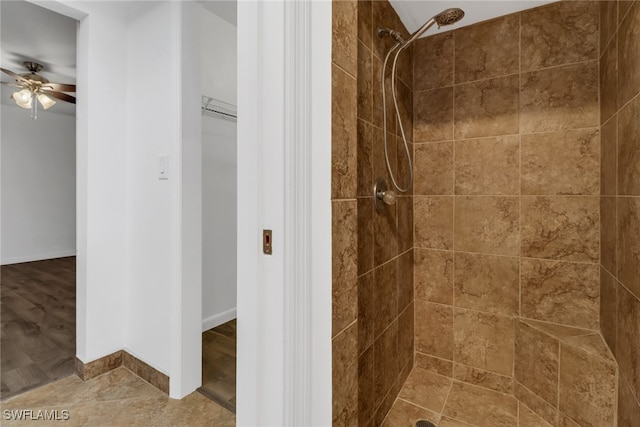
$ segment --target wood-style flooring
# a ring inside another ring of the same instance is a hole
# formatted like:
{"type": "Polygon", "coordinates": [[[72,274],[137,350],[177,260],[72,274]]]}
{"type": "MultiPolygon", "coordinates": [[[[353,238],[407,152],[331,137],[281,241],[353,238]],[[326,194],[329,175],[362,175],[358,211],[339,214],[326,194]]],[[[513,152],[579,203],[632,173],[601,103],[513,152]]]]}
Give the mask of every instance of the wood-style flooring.
{"type": "Polygon", "coordinates": [[[236,321],[235,319],[215,328],[205,331],[202,335],[203,370],[202,387],[197,389],[203,394],[235,413],[236,409],[236,321]]]}
{"type": "Polygon", "coordinates": [[[75,257],[55,259],[10,265],[0,267],[0,399],[4,400],[10,397],[74,373],[76,329],[75,320],[76,312],[75,257]]]}

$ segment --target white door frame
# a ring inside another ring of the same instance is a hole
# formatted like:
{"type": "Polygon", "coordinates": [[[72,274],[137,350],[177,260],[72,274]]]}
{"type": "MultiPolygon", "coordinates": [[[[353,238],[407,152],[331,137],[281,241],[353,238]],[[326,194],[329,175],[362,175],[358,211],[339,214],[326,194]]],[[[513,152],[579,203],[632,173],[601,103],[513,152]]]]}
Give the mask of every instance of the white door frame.
{"type": "Polygon", "coordinates": [[[330,185],[331,181],[331,1],[280,1],[238,3],[238,315],[237,422],[239,426],[331,426],[331,223],[330,185]],[[263,229],[273,229],[273,255],[262,255],[261,238],[263,229]]]}

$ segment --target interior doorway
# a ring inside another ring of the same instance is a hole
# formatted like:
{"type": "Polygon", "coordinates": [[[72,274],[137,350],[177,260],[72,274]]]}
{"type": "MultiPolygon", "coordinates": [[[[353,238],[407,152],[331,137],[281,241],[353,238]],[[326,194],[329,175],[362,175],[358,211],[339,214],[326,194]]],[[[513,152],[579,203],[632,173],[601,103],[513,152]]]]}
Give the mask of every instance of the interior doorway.
{"type": "Polygon", "coordinates": [[[237,216],[237,93],[236,89],[237,75],[237,27],[237,5],[235,1],[201,2],[202,10],[200,16],[201,34],[202,118],[202,327],[202,385],[199,391],[231,411],[236,412],[237,310],[237,216]]]}
{"type": "Polygon", "coordinates": [[[26,1],[0,2],[2,53],[2,106],[1,110],[2,130],[1,246],[0,311],[1,339],[0,396],[3,400],[75,372],[76,334],[76,140],[75,78],[77,21],[26,1]],[[29,83],[36,80],[43,83],[37,91],[29,83]]]}

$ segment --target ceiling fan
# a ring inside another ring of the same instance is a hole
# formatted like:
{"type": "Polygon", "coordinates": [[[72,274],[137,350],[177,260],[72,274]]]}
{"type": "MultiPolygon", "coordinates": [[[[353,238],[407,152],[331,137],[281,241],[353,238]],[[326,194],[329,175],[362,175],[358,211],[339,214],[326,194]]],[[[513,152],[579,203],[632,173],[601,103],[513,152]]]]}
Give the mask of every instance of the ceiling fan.
{"type": "Polygon", "coordinates": [[[0,67],[0,71],[16,79],[16,83],[1,83],[21,89],[12,94],[12,97],[18,106],[32,110],[31,116],[33,119],[37,118],[37,106],[39,102],[45,110],[51,107],[56,103],[52,98],[75,104],[76,98],[63,92],[68,92],[75,93],[77,86],[69,84],[53,83],[47,79],[37,74],[43,67],[40,63],[26,61],[23,64],[30,73],[19,74],[0,67]]]}

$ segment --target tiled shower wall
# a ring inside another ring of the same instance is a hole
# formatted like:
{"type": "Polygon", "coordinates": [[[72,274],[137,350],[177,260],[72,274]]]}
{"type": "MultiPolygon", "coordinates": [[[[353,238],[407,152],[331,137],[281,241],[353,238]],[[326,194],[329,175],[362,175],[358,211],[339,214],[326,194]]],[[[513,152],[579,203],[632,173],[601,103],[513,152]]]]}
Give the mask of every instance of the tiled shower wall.
{"type": "MultiPolygon", "coordinates": [[[[374,211],[371,194],[374,180],[378,177],[386,178],[390,186],[384,159],[381,86],[378,81],[385,53],[391,47],[389,39],[380,39],[375,32],[379,24],[407,33],[388,1],[339,1],[333,1],[332,78],[332,118],[333,300],[333,424],[337,426],[377,425],[381,423],[413,365],[413,239],[412,198],[410,194],[398,197],[397,203],[379,214],[374,211]]],[[[403,122],[410,141],[412,132],[412,97],[411,50],[401,55],[398,93],[403,122]]],[[[408,176],[395,116],[388,114],[387,125],[390,161],[402,185],[406,184],[408,176]]]]}
{"type": "Polygon", "coordinates": [[[414,159],[416,178],[414,187],[415,261],[415,331],[416,365],[463,381],[510,394],[514,392],[515,319],[523,318],[593,330],[599,328],[599,204],[600,132],[598,86],[599,31],[599,2],[571,2],[557,3],[418,40],[414,48],[414,159]]]}
{"type": "Polygon", "coordinates": [[[606,1],[601,3],[600,72],[600,115],[602,138],[601,149],[602,153],[600,197],[601,215],[601,258],[600,262],[601,286],[600,325],[603,334],[620,367],[618,406],[618,421],[620,426],[632,426],[640,423],[640,94],[640,3],[630,1],[606,1]]]}

